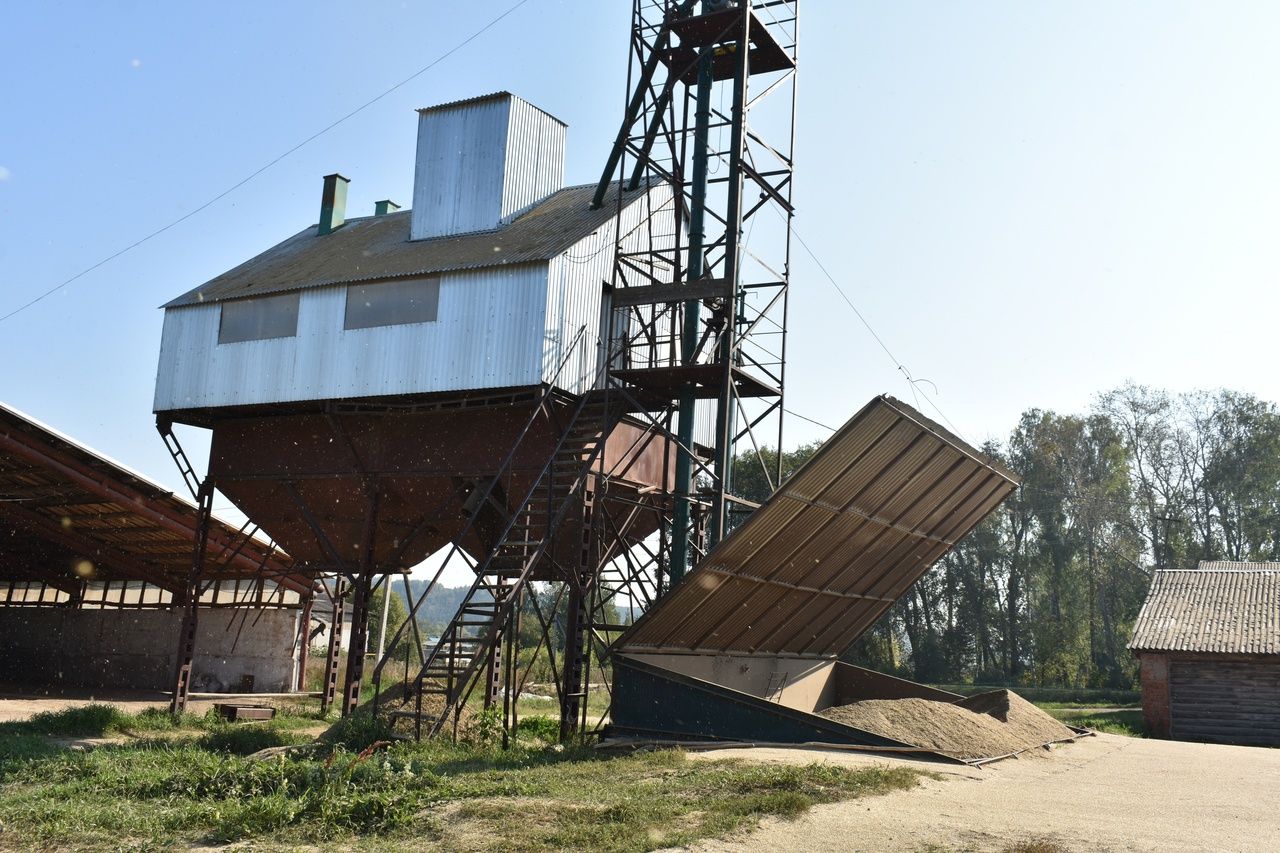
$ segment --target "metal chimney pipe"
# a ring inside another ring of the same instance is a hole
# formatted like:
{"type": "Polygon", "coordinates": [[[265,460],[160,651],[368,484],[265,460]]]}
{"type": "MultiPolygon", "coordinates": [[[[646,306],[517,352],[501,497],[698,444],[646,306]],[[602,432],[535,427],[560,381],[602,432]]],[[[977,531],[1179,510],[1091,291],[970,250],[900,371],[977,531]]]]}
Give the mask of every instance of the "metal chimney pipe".
{"type": "Polygon", "coordinates": [[[380,216],[400,210],[400,205],[388,199],[375,202],[375,216],[380,216]]]}
{"type": "Polygon", "coordinates": [[[317,232],[318,236],[323,236],[328,234],[345,224],[345,210],[349,180],[339,174],[335,173],[324,177],[322,200],[319,224],[317,232]]]}

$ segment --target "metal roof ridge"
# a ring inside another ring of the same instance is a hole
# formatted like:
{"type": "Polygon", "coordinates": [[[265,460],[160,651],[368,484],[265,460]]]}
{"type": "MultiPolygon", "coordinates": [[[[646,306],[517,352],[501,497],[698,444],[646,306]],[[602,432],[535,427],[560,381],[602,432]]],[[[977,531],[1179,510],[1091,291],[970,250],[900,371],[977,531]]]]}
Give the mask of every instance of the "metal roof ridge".
{"type": "Polygon", "coordinates": [[[565,122],[546,110],[508,90],[500,90],[486,94],[459,99],[427,107],[417,108],[416,112],[420,115],[503,98],[507,98],[518,101],[538,111],[567,128],[569,125],[565,122]]]}

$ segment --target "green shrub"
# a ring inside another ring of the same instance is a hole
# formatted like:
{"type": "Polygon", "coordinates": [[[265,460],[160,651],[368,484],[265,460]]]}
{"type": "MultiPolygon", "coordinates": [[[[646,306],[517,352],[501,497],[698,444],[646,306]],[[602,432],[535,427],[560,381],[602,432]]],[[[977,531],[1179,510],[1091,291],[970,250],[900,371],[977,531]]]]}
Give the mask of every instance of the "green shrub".
{"type": "Polygon", "coordinates": [[[558,718],[540,715],[520,717],[516,727],[516,741],[527,742],[531,740],[541,741],[548,744],[553,744],[558,742],[560,734],[560,723],[558,718]]]}
{"type": "Polygon", "coordinates": [[[233,724],[216,729],[203,736],[198,743],[203,748],[215,752],[239,755],[249,755],[267,748],[299,744],[311,739],[272,727],[257,725],[237,725],[233,724]]]}
{"type": "Polygon", "coordinates": [[[34,715],[26,724],[30,729],[41,734],[51,736],[86,737],[102,736],[114,731],[122,731],[132,718],[114,705],[96,703],[55,712],[44,712],[34,715]]]}

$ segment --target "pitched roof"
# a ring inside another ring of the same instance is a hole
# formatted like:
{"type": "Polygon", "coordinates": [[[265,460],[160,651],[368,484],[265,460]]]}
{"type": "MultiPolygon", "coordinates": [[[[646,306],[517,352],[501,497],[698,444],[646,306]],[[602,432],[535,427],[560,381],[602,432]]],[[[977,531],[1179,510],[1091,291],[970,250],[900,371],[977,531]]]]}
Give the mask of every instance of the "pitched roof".
{"type": "MultiPolygon", "coordinates": [[[[590,204],[596,184],[563,188],[507,225],[494,230],[410,242],[410,211],[352,219],[328,235],[318,236],[313,225],[255,257],[164,305],[168,308],[331,285],[545,261],[555,257],[615,218],[618,188],[615,183],[601,208],[592,209],[590,204]]],[[[646,187],[625,194],[626,205],[643,197],[646,187]]]]}
{"type": "Polygon", "coordinates": [[[1156,572],[1149,593],[1136,622],[1129,648],[1136,650],[1280,655],[1280,563],[1202,562],[1196,570],[1162,570],[1156,572]]]}

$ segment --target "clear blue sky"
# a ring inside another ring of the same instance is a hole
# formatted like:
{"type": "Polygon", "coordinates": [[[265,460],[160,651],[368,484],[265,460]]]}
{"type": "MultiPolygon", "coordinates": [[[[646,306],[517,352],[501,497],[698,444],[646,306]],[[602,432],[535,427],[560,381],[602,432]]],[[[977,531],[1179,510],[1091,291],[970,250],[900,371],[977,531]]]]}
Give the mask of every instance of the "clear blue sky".
{"type": "MultiPolygon", "coordinates": [[[[1272,3],[1080,2],[804,2],[796,227],[910,371],[937,384],[939,405],[970,440],[1005,435],[1025,407],[1081,411],[1096,393],[1130,380],[1176,389],[1227,386],[1280,400],[1274,333],[1280,263],[1280,117],[1275,90],[1280,74],[1280,5],[1272,3]]],[[[0,315],[196,207],[457,44],[514,0],[465,3],[102,3],[8,4],[0,61],[0,315]]],[[[163,303],[317,220],[322,175],[337,170],[353,179],[348,209],[363,214],[381,197],[409,203],[417,107],[510,88],[570,124],[568,179],[592,182],[602,166],[624,102],[628,1],[533,0],[438,67],[301,149],[204,211],[0,326],[0,398],[177,489],[180,482],[154,431],[150,411],[163,303]]],[[[810,261],[800,254],[793,279],[789,407],[834,426],[881,390],[912,399],[893,365],[810,261]]],[[[822,429],[794,421],[792,441],[820,438],[822,429]]]]}

